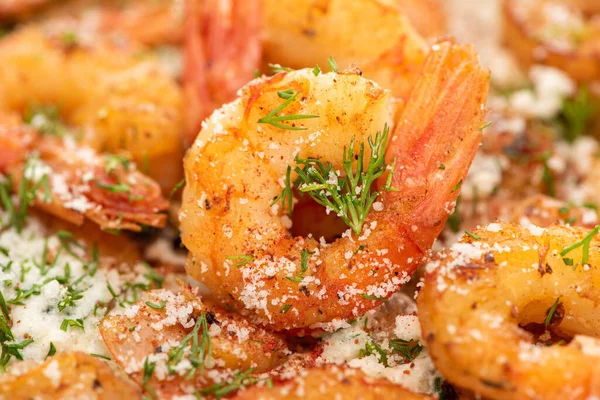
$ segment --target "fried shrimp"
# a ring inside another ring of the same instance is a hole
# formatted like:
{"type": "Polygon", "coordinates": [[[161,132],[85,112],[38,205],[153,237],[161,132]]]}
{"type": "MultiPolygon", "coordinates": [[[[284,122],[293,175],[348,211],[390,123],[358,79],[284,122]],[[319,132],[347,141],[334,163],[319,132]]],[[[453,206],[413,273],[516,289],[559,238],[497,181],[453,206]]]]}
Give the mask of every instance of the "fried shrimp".
{"type": "Polygon", "coordinates": [[[37,27],[27,27],[16,31],[0,41],[0,111],[24,114],[34,105],[55,106],[64,121],[78,130],[81,142],[103,152],[115,152],[121,149],[128,151],[138,165],[146,167],[149,175],[158,181],[164,192],[168,193],[181,178],[180,160],[182,156],[181,130],[182,126],[182,102],[180,90],[175,82],[163,72],[154,61],[140,57],[135,46],[87,38],[76,31],[54,30],[47,31],[37,27]]]}
{"type": "Polygon", "coordinates": [[[252,314],[256,320],[277,330],[304,327],[338,318],[353,318],[378,305],[407,281],[442,229],[479,144],[488,84],[488,73],[478,66],[474,49],[445,42],[437,45],[429,57],[386,148],[387,135],[385,125],[392,122],[389,93],[354,71],[323,73],[306,69],[254,81],[243,89],[242,97],[218,110],[208,120],[185,159],[186,184],[180,216],[183,243],[190,251],[186,268],[190,275],[206,284],[220,302],[252,314]],[[289,232],[293,186],[300,191],[314,191],[311,196],[341,216],[351,228],[331,244],[312,236],[294,236],[289,232]],[[371,149],[364,158],[359,144],[368,142],[371,149]],[[343,193],[343,185],[349,185],[352,195],[343,193]]]}
{"type": "Polygon", "coordinates": [[[452,248],[442,253],[428,265],[423,287],[419,294],[417,303],[423,334],[435,365],[450,382],[489,399],[590,399],[600,395],[598,340],[589,336],[598,336],[600,321],[597,310],[600,296],[597,266],[600,262],[598,227],[591,230],[554,226],[546,229],[537,227],[523,228],[515,225],[495,223],[474,232],[452,248]]]}
{"type": "Polygon", "coordinates": [[[184,75],[184,85],[186,105],[185,112],[185,138],[188,145],[193,143],[200,129],[200,123],[222,104],[235,99],[237,91],[253,77],[259,66],[261,57],[260,28],[260,15],[261,9],[259,0],[185,0],[186,9],[184,50],[185,54],[184,75]]]}
{"type": "MultiPolygon", "coordinates": [[[[83,225],[85,217],[96,223],[103,229],[121,229],[141,231],[143,225],[161,227],[166,224],[166,214],[162,213],[168,208],[168,202],[162,195],[158,184],[135,169],[132,163],[123,156],[100,156],[91,148],[77,145],[71,137],[62,138],[48,135],[42,135],[30,128],[8,123],[9,116],[3,116],[4,124],[0,126],[0,174],[9,178],[13,189],[20,197],[19,209],[12,214],[18,226],[18,217],[31,204],[44,211],[77,225],[83,225]]],[[[1,194],[4,207],[10,206],[8,195],[9,190],[3,187],[1,194]]]]}
{"type": "Polygon", "coordinates": [[[327,400],[333,397],[362,400],[388,398],[394,398],[406,400],[422,400],[433,399],[429,396],[413,393],[401,386],[396,385],[384,379],[370,378],[359,370],[333,366],[311,368],[293,378],[274,383],[273,387],[257,386],[239,392],[233,399],[237,400],[254,399],[272,400],[283,399],[291,399],[327,400]]]}
{"type": "Polygon", "coordinates": [[[505,0],[503,9],[504,15],[504,30],[505,42],[515,53],[518,59],[526,68],[536,63],[541,63],[556,67],[565,71],[574,79],[582,82],[600,79],[600,11],[595,1],[533,0],[523,1],[505,0]]]}
{"type": "Polygon", "coordinates": [[[43,363],[26,370],[19,374],[4,373],[0,379],[0,399],[21,400],[26,400],[34,398],[42,400],[51,399],[86,398],[104,400],[127,400],[139,398],[141,393],[132,383],[115,374],[107,364],[100,359],[84,353],[76,352],[72,353],[59,353],[49,358],[43,363]]]}
{"type": "Polygon", "coordinates": [[[317,1],[313,0],[266,0],[264,8],[264,58],[271,63],[279,63],[285,67],[300,68],[319,66],[326,69],[328,57],[333,56],[340,66],[345,67],[351,64],[358,65],[366,77],[379,83],[383,88],[390,89],[395,97],[406,99],[420,72],[427,53],[427,43],[417,32],[399,7],[398,1],[374,0],[357,0],[350,2],[342,0],[317,1]]]}
{"type": "Polygon", "coordinates": [[[239,315],[203,302],[187,287],[177,294],[162,289],[146,293],[144,298],[120,314],[107,317],[100,325],[100,331],[117,364],[149,393],[154,393],[162,398],[192,393],[199,388],[203,394],[210,394],[211,390],[229,379],[234,379],[240,370],[247,377],[254,373],[266,372],[286,361],[289,350],[281,337],[253,325],[239,315]]]}

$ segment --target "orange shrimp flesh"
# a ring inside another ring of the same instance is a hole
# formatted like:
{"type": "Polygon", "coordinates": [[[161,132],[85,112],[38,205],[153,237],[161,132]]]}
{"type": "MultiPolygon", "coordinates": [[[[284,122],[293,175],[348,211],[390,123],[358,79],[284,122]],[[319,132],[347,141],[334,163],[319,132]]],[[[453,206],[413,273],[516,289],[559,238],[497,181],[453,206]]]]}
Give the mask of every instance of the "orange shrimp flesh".
{"type": "Polygon", "coordinates": [[[185,142],[191,146],[200,128],[201,122],[223,103],[233,100],[238,90],[252,78],[259,65],[261,56],[260,31],[260,0],[186,0],[186,8],[184,30],[184,94],[187,106],[185,110],[185,142]]]}
{"type": "MultiPolygon", "coordinates": [[[[293,159],[294,148],[316,131],[323,136],[319,146],[307,146],[299,156],[318,158],[342,153],[341,143],[354,133],[362,141],[381,128],[389,115],[386,92],[351,72],[315,76],[307,70],[278,74],[271,78],[254,82],[245,89],[244,96],[213,114],[185,159],[186,180],[181,217],[182,241],[191,252],[185,269],[195,278],[204,282],[220,302],[248,313],[255,320],[276,330],[300,328],[339,319],[354,318],[377,306],[410,279],[410,274],[423,260],[452,210],[461,185],[480,142],[489,78],[489,74],[478,65],[473,48],[445,42],[435,46],[401,116],[387,149],[388,166],[396,158],[392,184],[399,191],[380,194],[378,210],[368,213],[362,234],[348,232],[332,243],[322,243],[314,237],[292,237],[281,219],[283,212],[273,216],[270,205],[281,189],[277,182],[293,159]],[[302,93],[302,101],[294,106],[294,113],[322,115],[319,119],[304,119],[300,125],[307,131],[291,131],[253,123],[254,117],[264,116],[276,92],[291,87],[302,93]],[[321,85],[331,85],[329,90],[317,91],[321,85]],[[364,107],[355,113],[352,107],[358,104],[364,107]],[[276,144],[264,144],[267,136],[276,144]],[[349,106],[340,109],[346,100],[349,106]]],[[[379,189],[385,185],[386,173],[377,183],[379,189]]]]}
{"type": "Polygon", "coordinates": [[[111,156],[102,157],[90,148],[77,145],[72,138],[60,138],[42,135],[35,131],[24,126],[6,124],[0,128],[0,174],[10,176],[14,191],[18,193],[21,188],[34,191],[33,203],[37,208],[77,225],[82,225],[86,218],[96,223],[103,229],[141,231],[143,225],[157,227],[163,227],[166,222],[166,214],[162,213],[168,208],[168,201],[162,197],[160,188],[156,182],[136,170],[127,158],[111,156]]]}

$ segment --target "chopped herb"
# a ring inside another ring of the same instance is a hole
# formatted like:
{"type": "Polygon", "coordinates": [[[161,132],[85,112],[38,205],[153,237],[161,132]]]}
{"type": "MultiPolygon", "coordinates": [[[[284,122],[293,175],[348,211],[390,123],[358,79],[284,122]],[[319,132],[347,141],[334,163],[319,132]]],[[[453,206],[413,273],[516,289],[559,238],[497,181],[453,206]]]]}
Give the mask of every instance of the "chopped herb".
{"type": "Polygon", "coordinates": [[[104,168],[106,173],[109,174],[120,166],[127,170],[129,168],[130,162],[128,158],[124,156],[120,155],[109,154],[104,157],[104,168]]]}
{"type": "Polygon", "coordinates": [[[491,124],[492,126],[492,122],[490,122],[492,121],[488,122],[478,129],[481,131],[490,126],[491,124]]]}
{"type": "Polygon", "coordinates": [[[60,329],[64,331],[66,331],[71,327],[76,327],[81,328],[83,331],[84,329],[83,319],[65,319],[61,324],[60,329]]]}
{"type": "Polygon", "coordinates": [[[574,262],[572,258],[562,258],[563,261],[565,265],[569,266],[573,266],[574,264],[574,262]]]}
{"type": "Polygon", "coordinates": [[[560,298],[557,298],[553,305],[551,307],[548,311],[547,315],[545,319],[545,328],[547,329],[551,321],[554,314],[559,303],[560,298]]]}
{"type": "Polygon", "coordinates": [[[184,178],[176,184],[175,185],[169,194],[168,199],[170,200],[181,187],[185,185],[185,178],[184,178]]]}
{"type": "Polygon", "coordinates": [[[44,201],[49,202],[51,198],[48,175],[44,174],[39,181],[34,182],[27,178],[28,174],[34,175],[35,167],[35,158],[28,158],[25,164],[23,177],[19,183],[17,192],[18,202],[18,207],[13,206],[10,196],[10,181],[0,185],[0,202],[7,213],[9,217],[10,225],[14,227],[17,233],[21,233],[24,226],[27,215],[27,209],[31,206],[37,195],[39,189],[43,187],[44,191],[44,201]]]}
{"type": "Polygon", "coordinates": [[[286,278],[289,280],[296,282],[301,282],[303,278],[304,273],[307,271],[308,267],[308,260],[309,254],[313,254],[314,253],[303,249],[301,253],[301,269],[298,275],[296,276],[287,276],[286,278]]]}
{"type": "Polygon", "coordinates": [[[578,137],[584,134],[591,117],[595,114],[596,108],[589,94],[588,88],[584,86],[580,88],[576,96],[570,99],[565,99],[562,106],[562,116],[565,122],[564,137],[568,142],[572,142],[578,137]]]}
{"type": "Polygon", "coordinates": [[[144,267],[148,270],[148,273],[144,274],[143,276],[156,286],[154,287],[158,289],[162,288],[165,278],[157,273],[155,271],[148,263],[144,262],[143,263],[144,267]]]}
{"type": "MultiPolygon", "coordinates": [[[[294,183],[302,194],[308,193],[313,200],[332,211],[344,221],[356,234],[360,234],[367,215],[380,192],[371,192],[372,184],[390,168],[386,182],[382,189],[386,191],[396,191],[391,186],[392,176],[395,164],[395,159],[389,167],[385,165],[385,150],[389,133],[387,125],[385,125],[383,132],[377,132],[375,139],[369,137],[368,143],[371,148],[371,154],[366,170],[364,167],[365,147],[363,142],[360,146],[358,155],[354,154],[355,138],[351,140],[349,146],[344,148],[342,164],[346,176],[340,177],[329,161],[325,164],[318,159],[305,159],[295,158],[296,166],[294,170],[298,176],[294,183]]],[[[292,184],[288,177],[281,199],[290,198],[292,184]]]]}
{"type": "Polygon", "coordinates": [[[372,355],[376,355],[380,363],[387,367],[388,365],[386,352],[371,338],[365,343],[365,349],[360,349],[359,354],[360,358],[372,355]]]}
{"type": "Polygon", "coordinates": [[[367,300],[379,301],[386,302],[388,301],[388,299],[380,297],[374,296],[375,295],[362,294],[362,297],[367,300]]]}
{"type": "Polygon", "coordinates": [[[291,166],[288,166],[286,172],[285,186],[281,193],[275,198],[271,204],[271,206],[275,205],[277,202],[281,202],[282,209],[285,209],[287,203],[287,208],[288,208],[287,212],[290,216],[292,214],[293,200],[293,196],[291,184],[291,166]]]}
{"type": "Polygon", "coordinates": [[[142,387],[153,399],[157,398],[155,391],[150,387],[149,388],[148,383],[152,376],[154,372],[156,366],[156,362],[151,362],[150,364],[148,357],[144,361],[143,378],[142,387]]]}
{"type": "Polygon", "coordinates": [[[443,163],[439,165],[438,169],[443,170],[447,169],[446,168],[444,164],[443,163]]]}
{"type": "Polygon", "coordinates": [[[294,93],[293,89],[285,89],[287,90],[277,91],[278,98],[279,97],[286,100],[293,96],[294,94],[294,93]]]}
{"type": "Polygon", "coordinates": [[[23,360],[23,356],[20,351],[23,349],[34,341],[33,339],[27,339],[19,343],[15,343],[7,344],[2,340],[2,353],[0,357],[0,369],[4,370],[5,367],[12,357],[14,357],[19,360],[23,360]]]}
{"type": "MultiPolygon", "coordinates": [[[[281,122],[314,118],[318,118],[318,115],[304,114],[292,114],[279,116],[278,114],[284,109],[293,101],[294,101],[301,92],[296,92],[295,94],[291,95],[282,103],[274,109],[268,114],[264,117],[260,118],[257,122],[260,123],[269,124],[275,127],[288,130],[305,130],[308,128],[302,127],[298,127],[290,125],[282,124],[281,122]]],[[[283,98],[280,93],[288,93],[285,91],[279,91],[278,95],[283,98]]]]}
{"type": "Polygon", "coordinates": [[[205,360],[212,356],[212,346],[210,336],[208,332],[208,326],[206,314],[204,313],[199,316],[193,329],[181,342],[179,346],[173,348],[168,352],[167,369],[171,375],[175,373],[174,367],[181,361],[187,347],[191,343],[188,359],[192,366],[187,375],[188,380],[193,377],[198,369],[204,370],[205,360]],[[202,327],[201,339],[199,342],[200,331],[202,327]]]}
{"type": "Polygon", "coordinates": [[[337,73],[338,71],[338,66],[336,62],[332,56],[331,55],[328,59],[328,71],[331,72],[333,72],[332,71],[337,73]]]}
{"type": "Polygon", "coordinates": [[[104,359],[108,361],[109,361],[113,360],[109,357],[104,355],[94,353],[90,353],[91,356],[104,359]]]}
{"type": "MultiPolygon", "coordinates": [[[[600,230],[600,225],[597,225],[592,231],[581,240],[571,245],[566,247],[560,252],[560,256],[563,257],[571,251],[577,248],[582,247],[582,258],[581,265],[587,265],[589,256],[589,250],[590,244],[592,240],[600,230]]],[[[565,259],[563,258],[563,262],[565,259]]],[[[566,263],[566,261],[565,264],[570,265],[566,263]]]]}
{"type": "Polygon", "coordinates": [[[241,370],[234,373],[233,378],[231,382],[225,382],[219,383],[201,390],[199,391],[204,395],[212,395],[216,399],[222,398],[227,395],[244,387],[249,384],[253,384],[258,381],[254,379],[250,379],[250,375],[253,371],[253,367],[243,372],[241,370]]]}
{"type": "Polygon", "coordinates": [[[475,240],[481,240],[481,237],[468,231],[465,231],[465,234],[470,237],[474,239],[475,240]]]}
{"type": "Polygon", "coordinates": [[[315,76],[317,76],[322,72],[319,66],[317,64],[314,69],[312,71],[315,76]]]}
{"type": "Polygon", "coordinates": [[[260,77],[260,71],[257,69],[255,69],[253,73],[254,77],[254,79],[256,79],[260,77]]]}
{"type": "Polygon", "coordinates": [[[129,186],[125,184],[120,182],[116,184],[107,184],[99,182],[96,182],[96,186],[109,191],[112,193],[127,193],[131,190],[129,186]]]}
{"type": "Polygon", "coordinates": [[[291,309],[292,305],[290,304],[285,304],[280,311],[280,313],[286,313],[291,309]]]}
{"type": "Polygon", "coordinates": [[[548,195],[552,197],[556,197],[555,186],[554,179],[549,167],[547,161],[544,161],[543,168],[542,181],[543,181],[546,188],[546,191],[548,195]]]}
{"type": "Polygon", "coordinates": [[[269,63],[268,65],[269,69],[270,67],[274,73],[285,72],[290,72],[294,70],[292,68],[284,67],[279,64],[273,64],[269,63]]]}
{"type": "Polygon", "coordinates": [[[241,255],[239,256],[230,256],[226,257],[226,259],[231,260],[241,260],[233,265],[235,266],[233,267],[239,268],[251,262],[255,257],[252,255],[241,255]]]}
{"type": "Polygon", "coordinates": [[[46,358],[49,357],[53,356],[56,352],[57,350],[53,342],[50,342],[50,347],[48,352],[46,358]]]}
{"type": "Polygon", "coordinates": [[[406,362],[411,362],[416,359],[423,349],[423,346],[419,344],[419,342],[415,340],[408,341],[400,339],[393,339],[389,341],[389,346],[392,350],[400,353],[404,357],[406,362]]]}
{"type": "Polygon", "coordinates": [[[463,183],[462,179],[452,188],[451,193],[453,193],[459,189],[462,185],[463,183]]]}
{"type": "Polygon", "coordinates": [[[146,305],[154,309],[162,309],[165,307],[166,303],[166,301],[162,300],[160,304],[158,304],[148,301],[146,301],[146,305]]]}

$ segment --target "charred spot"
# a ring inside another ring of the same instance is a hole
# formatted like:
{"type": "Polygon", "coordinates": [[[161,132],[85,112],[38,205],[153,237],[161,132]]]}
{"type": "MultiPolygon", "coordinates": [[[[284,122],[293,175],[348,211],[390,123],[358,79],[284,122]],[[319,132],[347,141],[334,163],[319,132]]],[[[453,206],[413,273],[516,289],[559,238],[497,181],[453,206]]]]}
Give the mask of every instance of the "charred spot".
{"type": "Polygon", "coordinates": [[[478,305],[477,302],[473,302],[475,303],[472,303],[470,307],[472,310],[476,310],[478,305]]]}
{"type": "Polygon", "coordinates": [[[311,28],[307,29],[303,29],[302,31],[303,35],[310,37],[314,37],[316,34],[316,30],[311,28]]]}
{"type": "Polygon", "coordinates": [[[310,293],[307,287],[306,286],[302,286],[299,289],[305,296],[309,297],[310,295],[310,293]]]}
{"type": "Polygon", "coordinates": [[[342,378],[340,382],[343,384],[348,385],[350,385],[351,382],[350,381],[347,377],[343,377],[345,378],[342,378]]]}
{"type": "Polygon", "coordinates": [[[209,199],[207,197],[204,202],[205,208],[206,210],[210,210],[211,208],[211,203],[209,199]]]}
{"type": "Polygon", "coordinates": [[[93,386],[92,386],[94,390],[102,388],[102,384],[101,383],[98,379],[94,379],[93,384],[93,386]]]}
{"type": "Polygon", "coordinates": [[[491,252],[487,252],[484,257],[484,261],[490,263],[491,263],[495,262],[495,258],[493,253],[491,252]]]}
{"type": "Polygon", "coordinates": [[[318,313],[322,315],[323,313],[324,312],[320,309],[316,310],[318,311],[318,313]]]}
{"type": "Polygon", "coordinates": [[[206,318],[207,324],[211,325],[214,323],[218,325],[220,325],[220,323],[216,318],[215,314],[209,311],[206,314],[206,318]]]}
{"type": "Polygon", "coordinates": [[[433,342],[435,340],[435,336],[432,332],[427,335],[426,340],[429,342],[433,342]]]}
{"type": "Polygon", "coordinates": [[[159,346],[155,347],[154,353],[157,354],[162,353],[162,346],[159,346]]]}

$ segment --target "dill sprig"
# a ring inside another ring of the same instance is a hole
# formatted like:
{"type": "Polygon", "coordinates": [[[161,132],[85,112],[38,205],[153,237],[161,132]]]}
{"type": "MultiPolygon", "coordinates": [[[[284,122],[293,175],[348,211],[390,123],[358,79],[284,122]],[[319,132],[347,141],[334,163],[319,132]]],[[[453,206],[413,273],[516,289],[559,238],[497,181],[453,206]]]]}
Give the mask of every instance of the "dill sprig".
{"type": "Polygon", "coordinates": [[[364,349],[360,349],[359,354],[360,358],[372,355],[376,355],[380,363],[387,367],[388,365],[387,354],[373,339],[369,337],[369,340],[365,344],[364,349]]]}
{"type": "MultiPolygon", "coordinates": [[[[371,149],[371,154],[366,169],[364,168],[365,146],[361,143],[358,155],[354,154],[355,140],[354,136],[348,147],[344,147],[342,165],[345,176],[340,177],[328,161],[325,165],[321,160],[311,158],[307,159],[295,158],[296,166],[294,170],[298,176],[293,184],[302,194],[307,193],[313,200],[334,212],[357,234],[362,233],[362,227],[373,204],[379,195],[379,191],[371,191],[373,183],[389,168],[385,163],[385,152],[389,134],[387,123],[382,132],[377,132],[375,139],[369,136],[368,143],[371,149]]],[[[286,204],[291,214],[292,193],[291,168],[287,169],[285,186],[282,193],[274,200],[273,205],[280,200],[284,209],[286,204]]],[[[396,159],[390,166],[390,172],[382,189],[386,191],[395,191],[391,184],[396,159]]]]}
{"type": "Polygon", "coordinates": [[[12,203],[10,196],[12,184],[10,178],[4,183],[0,183],[0,203],[9,216],[9,225],[15,228],[19,234],[24,227],[28,209],[34,201],[39,190],[43,188],[43,200],[47,202],[51,201],[51,193],[48,175],[45,174],[36,182],[28,178],[28,173],[33,175],[36,165],[34,158],[28,158],[25,164],[23,176],[19,184],[17,193],[18,201],[16,205],[12,203]]]}
{"type": "Polygon", "coordinates": [[[569,99],[565,99],[562,106],[562,115],[564,118],[565,123],[564,138],[569,142],[573,141],[584,133],[590,119],[596,110],[596,108],[590,97],[588,88],[584,86],[579,89],[579,90],[575,97],[569,99]]]}
{"type": "Polygon", "coordinates": [[[249,263],[254,260],[254,256],[250,254],[245,254],[247,255],[231,256],[227,256],[226,259],[229,260],[238,260],[238,262],[234,264],[234,268],[239,268],[249,263]]]}
{"type": "Polygon", "coordinates": [[[308,259],[309,255],[314,253],[315,252],[310,252],[306,250],[302,250],[301,255],[301,269],[298,275],[296,276],[286,276],[286,279],[297,283],[302,282],[304,273],[307,271],[308,267],[308,259]]]}
{"type": "Polygon", "coordinates": [[[200,393],[204,395],[213,395],[215,399],[219,399],[250,384],[255,384],[258,380],[249,376],[255,370],[251,368],[245,371],[240,370],[234,373],[231,382],[222,382],[200,390],[200,393]]]}
{"type": "MultiPolygon", "coordinates": [[[[592,240],[600,230],[600,225],[597,225],[592,231],[581,240],[574,243],[562,249],[559,256],[563,257],[573,250],[582,247],[582,254],[581,265],[583,266],[588,263],[589,253],[589,248],[592,240]]],[[[567,265],[573,265],[573,260],[569,258],[563,258],[563,262],[567,265]]],[[[573,270],[575,270],[578,264],[574,264],[573,270]]]]}
{"type": "Polygon", "coordinates": [[[306,114],[299,114],[277,115],[297,98],[300,92],[293,93],[293,89],[288,89],[286,90],[278,91],[277,95],[281,98],[286,100],[265,116],[257,121],[259,123],[269,124],[275,127],[288,130],[305,130],[308,128],[302,127],[298,127],[280,123],[282,122],[314,118],[318,118],[318,115],[306,114]]]}
{"type": "Polygon", "coordinates": [[[404,358],[406,362],[411,362],[418,357],[422,350],[423,350],[423,346],[419,344],[419,342],[415,340],[408,341],[400,339],[393,339],[389,341],[389,346],[392,350],[401,354],[404,358]]]}
{"type": "Polygon", "coordinates": [[[546,329],[547,329],[551,322],[557,307],[559,304],[559,302],[560,298],[557,298],[556,300],[548,311],[546,316],[544,324],[546,329]]]}
{"type": "Polygon", "coordinates": [[[212,350],[211,339],[208,330],[208,324],[206,314],[204,313],[199,316],[193,329],[181,342],[180,345],[170,350],[168,354],[167,367],[170,374],[175,373],[174,367],[180,362],[184,355],[186,349],[190,344],[188,359],[192,366],[186,377],[190,380],[195,374],[197,369],[203,370],[205,365],[205,361],[211,358],[212,354],[212,350]],[[202,328],[202,332],[200,334],[200,328],[202,328]],[[201,334],[201,340],[198,339],[201,334]]]}

